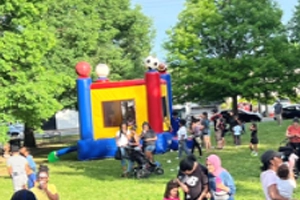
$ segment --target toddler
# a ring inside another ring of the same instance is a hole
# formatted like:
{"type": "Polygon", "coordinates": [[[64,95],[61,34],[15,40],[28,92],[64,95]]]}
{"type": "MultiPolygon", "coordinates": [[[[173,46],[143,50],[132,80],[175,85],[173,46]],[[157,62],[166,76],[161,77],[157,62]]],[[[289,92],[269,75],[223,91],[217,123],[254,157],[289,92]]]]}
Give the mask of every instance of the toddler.
{"type": "Polygon", "coordinates": [[[288,165],[284,164],[278,167],[277,174],[279,178],[277,181],[277,187],[280,195],[290,200],[292,199],[293,194],[294,190],[296,187],[296,181],[295,181],[293,172],[289,169],[288,165]]]}
{"type": "Polygon", "coordinates": [[[164,199],[162,200],[180,200],[179,195],[178,188],[180,187],[178,182],[176,181],[178,180],[172,180],[168,182],[166,188],[164,196],[164,199]]]}
{"type": "Polygon", "coordinates": [[[234,137],[235,146],[236,145],[241,145],[241,141],[240,138],[242,131],[242,127],[239,125],[237,125],[233,127],[234,137]]]}

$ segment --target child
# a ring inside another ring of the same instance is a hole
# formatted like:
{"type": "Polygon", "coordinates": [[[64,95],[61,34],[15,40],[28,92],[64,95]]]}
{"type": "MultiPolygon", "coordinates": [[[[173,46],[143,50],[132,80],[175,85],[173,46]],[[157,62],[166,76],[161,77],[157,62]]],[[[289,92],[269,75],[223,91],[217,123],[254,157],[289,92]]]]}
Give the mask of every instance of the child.
{"type": "Polygon", "coordinates": [[[257,146],[259,142],[257,135],[257,125],[254,123],[252,123],[250,127],[251,134],[251,138],[249,146],[251,153],[252,156],[258,156],[258,148],[257,146]]]}
{"type": "Polygon", "coordinates": [[[26,147],[22,147],[20,151],[20,152],[26,159],[29,165],[30,171],[28,175],[28,189],[30,189],[34,187],[35,186],[36,178],[36,164],[33,159],[33,158],[32,154],[31,156],[29,151],[26,147]]]}
{"type": "Polygon", "coordinates": [[[179,125],[180,127],[177,133],[178,137],[179,144],[178,153],[178,158],[180,158],[182,153],[183,150],[188,156],[190,154],[189,150],[188,150],[186,142],[188,137],[187,134],[187,128],[185,127],[186,123],[186,120],[181,119],[179,122],[179,125]]]}
{"type": "Polygon", "coordinates": [[[164,196],[164,199],[162,200],[180,200],[179,197],[179,191],[178,193],[179,183],[176,181],[178,180],[172,180],[168,182],[166,188],[164,196]]]}
{"type": "Polygon", "coordinates": [[[233,127],[234,137],[235,146],[236,145],[241,145],[240,134],[241,136],[242,131],[242,127],[239,125],[237,125],[233,127]]]}
{"type": "Polygon", "coordinates": [[[289,169],[288,165],[284,164],[283,164],[278,168],[277,172],[277,176],[280,178],[277,181],[277,188],[281,196],[286,198],[290,200],[292,199],[292,197],[294,190],[296,187],[296,181],[295,181],[293,172],[289,169]]]}

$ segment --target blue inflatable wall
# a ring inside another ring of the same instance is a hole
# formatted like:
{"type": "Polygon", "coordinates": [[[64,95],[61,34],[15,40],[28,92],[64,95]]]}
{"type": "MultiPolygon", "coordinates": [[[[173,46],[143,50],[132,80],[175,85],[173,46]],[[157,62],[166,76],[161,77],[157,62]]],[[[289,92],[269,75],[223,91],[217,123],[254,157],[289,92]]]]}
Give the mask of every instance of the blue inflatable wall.
{"type": "Polygon", "coordinates": [[[81,160],[89,160],[101,158],[109,158],[114,157],[115,153],[117,149],[116,145],[115,138],[110,138],[112,139],[102,139],[96,140],[96,141],[92,139],[86,140],[80,140],[77,142],[78,150],[78,159],[81,160]]]}

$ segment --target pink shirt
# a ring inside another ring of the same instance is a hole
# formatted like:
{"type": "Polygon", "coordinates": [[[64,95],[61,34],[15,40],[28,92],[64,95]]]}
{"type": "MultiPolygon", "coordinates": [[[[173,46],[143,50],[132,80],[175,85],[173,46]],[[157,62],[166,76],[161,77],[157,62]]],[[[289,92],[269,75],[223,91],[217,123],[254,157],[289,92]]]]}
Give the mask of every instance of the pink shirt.
{"type": "Polygon", "coordinates": [[[171,198],[173,197],[169,198],[165,198],[162,200],[180,200],[179,197],[175,198],[171,198]]]}
{"type": "Polygon", "coordinates": [[[272,200],[269,196],[268,192],[268,188],[272,185],[277,185],[277,182],[278,178],[275,172],[276,171],[271,170],[267,170],[267,171],[262,172],[260,176],[260,178],[262,185],[265,196],[265,200],[272,200]]]}

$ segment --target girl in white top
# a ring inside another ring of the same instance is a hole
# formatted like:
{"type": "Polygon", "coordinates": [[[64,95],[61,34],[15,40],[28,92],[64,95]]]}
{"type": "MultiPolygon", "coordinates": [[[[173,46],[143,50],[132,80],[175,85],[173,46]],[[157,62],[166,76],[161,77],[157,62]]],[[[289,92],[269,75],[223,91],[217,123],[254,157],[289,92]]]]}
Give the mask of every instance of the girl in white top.
{"type": "MultiPolygon", "coordinates": [[[[121,163],[123,171],[123,172],[122,176],[126,176],[129,168],[130,167],[126,167],[126,160],[124,157],[126,156],[126,152],[125,148],[128,144],[129,143],[129,139],[130,131],[128,130],[128,126],[126,122],[124,122],[120,125],[120,129],[116,134],[116,141],[117,147],[119,147],[121,152],[122,160],[121,158],[121,163]]],[[[128,165],[129,165],[129,161],[127,164],[128,165]]]]}

